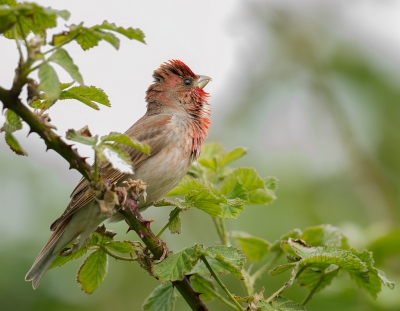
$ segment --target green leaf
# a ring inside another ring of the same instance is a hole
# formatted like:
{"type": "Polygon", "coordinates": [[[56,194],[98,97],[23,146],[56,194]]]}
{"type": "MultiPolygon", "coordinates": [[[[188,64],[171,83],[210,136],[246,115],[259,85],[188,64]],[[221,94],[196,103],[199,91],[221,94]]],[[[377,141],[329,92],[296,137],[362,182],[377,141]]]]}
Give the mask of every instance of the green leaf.
{"type": "Polygon", "coordinates": [[[227,153],[221,160],[219,164],[220,166],[224,166],[242,157],[248,153],[248,149],[244,148],[238,147],[227,153]]]}
{"type": "Polygon", "coordinates": [[[39,71],[40,84],[39,86],[42,91],[44,91],[46,99],[47,99],[52,102],[56,101],[60,96],[61,92],[60,83],[57,75],[54,69],[46,62],[40,66],[39,71]]]}
{"type": "Polygon", "coordinates": [[[114,34],[107,32],[102,31],[98,29],[93,29],[93,33],[103,40],[111,44],[114,48],[118,50],[120,45],[120,41],[114,34]]]}
{"type": "Polygon", "coordinates": [[[94,103],[96,102],[103,105],[109,107],[111,106],[108,97],[102,89],[97,88],[93,86],[77,86],[62,91],[60,98],[61,100],[70,99],[75,99],[80,101],[85,104],[94,109],[99,110],[99,107],[94,103]]]}
{"type": "Polygon", "coordinates": [[[245,201],[246,201],[249,199],[248,195],[248,191],[244,188],[242,184],[237,180],[233,188],[232,189],[226,196],[228,199],[232,199],[239,198],[245,201]]]}
{"type": "Polygon", "coordinates": [[[229,235],[237,240],[240,248],[249,260],[256,262],[260,261],[265,255],[269,253],[270,243],[263,239],[256,237],[252,236],[248,233],[237,231],[232,231],[229,235]]]}
{"type": "Polygon", "coordinates": [[[271,191],[267,189],[255,189],[257,190],[249,191],[248,194],[248,199],[247,203],[250,204],[267,204],[276,200],[276,198],[275,194],[271,191]]]}
{"type": "Polygon", "coordinates": [[[225,269],[229,271],[235,276],[240,279],[244,279],[241,271],[246,261],[244,254],[238,249],[233,247],[221,246],[215,246],[213,247],[209,247],[205,249],[204,254],[205,255],[216,260],[220,262],[225,269]]]}
{"type": "Polygon", "coordinates": [[[142,306],[143,311],[173,311],[175,308],[176,299],[176,295],[173,287],[171,283],[167,284],[162,284],[155,288],[151,294],[147,297],[142,306]]]}
{"type": "Polygon", "coordinates": [[[109,30],[114,31],[121,34],[130,39],[134,39],[139,41],[143,43],[145,43],[144,38],[145,37],[143,32],[139,29],[134,29],[130,27],[128,28],[118,27],[113,23],[109,23],[108,21],[104,21],[101,25],[94,26],[95,29],[105,29],[109,30]]]}
{"type": "Polygon", "coordinates": [[[101,139],[101,143],[109,141],[112,141],[117,142],[126,146],[128,146],[138,150],[146,154],[149,154],[150,150],[150,148],[146,143],[142,143],[134,138],[129,137],[128,135],[115,132],[112,132],[108,135],[104,136],[99,139],[101,139]]]}
{"type": "Polygon", "coordinates": [[[229,199],[228,198],[227,203],[222,203],[219,205],[223,208],[222,212],[219,217],[222,218],[228,219],[232,219],[237,218],[240,212],[244,211],[244,205],[242,200],[238,198],[236,199],[229,199]]]}
{"type": "Polygon", "coordinates": [[[81,289],[88,294],[93,293],[104,280],[105,276],[106,276],[108,263],[107,256],[104,250],[98,249],[89,255],[83,264],[80,268],[78,272],[77,280],[80,284],[81,289]]]}
{"type": "Polygon", "coordinates": [[[173,202],[165,199],[161,199],[154,203],[154,206],[159,207],[170,206],[178,208],[183,210],[186,209],[185,207],[180,204],[181,203],[177,201],[173,202]]]}
{"type": "Polygon", "coordinates": [[[111,251],[123,254],[134,254],[134,249],[130,241],[117,241],[111,240],[108,242],[103,244],[104,247],[111,251]]]}
{"type": "MultiPolygon", "coordinates": [[[[75,37],[76,42],[81,46],[81,48],[85,51],[98,45],[102,38],[94,30],[90,28],[84,27],[82,25],[71,25],[70,28],[72,31],[72,33],[78,32],[80,34],[75,37]]],[[[55,44],[54,40],[53,41],[55,44]]]]}
{"type": "Polygon", "coordinates": [[[217,187],[212,183],[207,180],[198,178],[194,178],[190,176],[186,175],[180,182],[177,186],[168,193],[166,195],[167,197],[170,196],[186,195],[189,191],[194,190],[203,190],[201,189],[206,188],[209,190],[214,194],[218,195],[219,191],[217,187]]]}
{"type": "Polygon", "coordinates": [[[182,280],[185,274],[189,272],[195,266],[198,261],[201,254],[202,246],[197,245],[184,249],[175,254],[170,255],[165,259],[161,262],[154,265],[154,273],[159,279],[163,284],[174,281],[178,280],[182,280]]]}
{"type": "Polygon", "coordinates": [[[295,303],[291,301],[284,297],[277,297],[277,298],[270,303],[269,303],[264,300],[259,301],[258,305],[259,309],[256,310],[258,311],[306,311],[306,309],[303,305],[295,303]]]}
{"type": "Polygon", "coordinates": [[[204,301],[211,300],[214,296],[214,292],[216,292],[216,289],[213,283],[208,279],[204,277],[197,274],[195,274],[191,276],[190,281],[196,292],[200,293],[200,298],[204,301]]]}
{"type": "MultiPolygon", "coordinates": [[[[87,249],[85,245],[83,245],[79,250],[72,254],[68,256],[63,256],[59,254],[57,256],[48,269],[48,270],[53,269],[53,268],[62,266],[67,263],[74,260],[79,258],[85,254],[87,253],[87,249]]],[[[71,247],[73,245],[68,245],[68,247],[66,247],[66,249],[71,247]]]]}
{"type": "Polygon", "coordinates": [[[170,212],[169,217],[169,228],[172,234],[176,233],[180,234],[181,232],[181,220],[180,213],[181,209],[177,208],[176,208],[170,212]],[[173,218],[171,222],[171,220],[172,216],[173,218]]]}
{"type": "Polygon", "coordinates": [[[297,266],[297,262],[291,262],[293,263],[288,263],[280,265],[268,271],[271,276],[275,276],[283,273],[288,270],[297,266]]]}
{"type": "Polygon", "coordinates": [[[60,86],[61,90],[67,89],[68,88],[74,84],[76,82],[74,81],[73,81],[69,83],[60,83],[60,86]]]}
{"type": "Polygon", "coordinates": [[[351,249],[351,252],[366,264],[368,268],[368,272],[369,282],[364,282],[360,278],[356,277],[352,274],[350,274],[351,279],[362,289],[366,290],[375,300],[377,298],[377,294],[381,291],[381,286],[382,284],[390,288],[390,289],[394,289],[395,283],[387,279],[383,272],[374,267],[374,262],[372,254],[373,253],[366,250],[359,252],[355,249],[351,249]]]}
{"type": "Polygon", "coordinates": [[[18,155],[20,155],[27,156],[27,152],[23,149],[15,137],[15,136],[10,133],[6,133],[5,136],[5,140],[7,144],[11,149],[13,151],[18,155]]]}
{"type": "Polygon", "coordinates": [[[272,243],[270,247],[270,251],[277,252],[282,252],[281,243],[282,241],[286,241],[290,238],[292,238],[296,239],[300,237],[302,233],[303,232],[299,229],[294,229],[290,231],[282,236],[277,240],[273,243],[272,243]]]}
{"type": "Polygon", "coordinates": [[[274,192],[277,190],[278,186],[277,187],[278,180],[274,177],[268,177],[264,179],[264,182],[265,188],[270,190],[274,192]]]}
{"type": "Polygon", "coordinates": [[[15,112],[9,109],[8,108],[5,115],[6,119],[6,122],[0,130],[1,133],[3,131],[10,134],[22,128],[22,124],[21,119],[15,112]]]}
{"type": "Polygon", "coordinates": [[[308,268],[302,272],[298,279],[298,283],[307,290],[312,291],[318,292],[327,286],[331,284],[332,280],[337,276],[339,271],[339,267],[335,265],[329,265],[328,267],[324,264],[319,266],[314,264],[312,268],[308,268]]]}
{"type": "MultiPolygon", "coordinates": [[[[217,275],[221,275],[228,274],[229,272],[220,262],[214,259],[208,259],[207,261],[217,275]]],[[[204,263],[205,262],[199,261],[189,274],[196,274],[204,276],[211,276],[211,274],[207,267],[206,267],[204,263]]]]}
{"type": "Polygon", "coordinates": [[[219,217],[223,210],[220,203],[227,203],[226,199],[218,197],[211,193],[211,191],[207,189],[203,189],[199,191],[191,190],[185,197],[185,202],[181,203],[189,207],[194,207],[200,209],[208,214],[213,217],[219,217]]]}
{"type": "Polygon", "coordinates": [[[306,228],[300,238],[305,241],[312,246],[323,246],[327,244],[333,244],[340,248],[347,245],[347,239],[339,229],[333,226],[328,224],[329,225],[321,225],[319,226],[306,228]]]}
{"type": "Polygon", "coordinates": [[[61,49],[56,50],[56,52],[52,54],[48,60],[56,63],[65,69],[75,81],[82,85],[84,84],[82,75],[80,73],[78,67],[74,64],[72,59],[69,55],[66,50],[59,48],[61,49]]]}
{"type": "Polygon", "coordinates": [[[81,135],[76,131],[72,129],[69,129],[66,134],[66,138],[83,144],[91,146],[95,146],[97,144],[98,140],[98,136],[90,137],[81,135]]]}

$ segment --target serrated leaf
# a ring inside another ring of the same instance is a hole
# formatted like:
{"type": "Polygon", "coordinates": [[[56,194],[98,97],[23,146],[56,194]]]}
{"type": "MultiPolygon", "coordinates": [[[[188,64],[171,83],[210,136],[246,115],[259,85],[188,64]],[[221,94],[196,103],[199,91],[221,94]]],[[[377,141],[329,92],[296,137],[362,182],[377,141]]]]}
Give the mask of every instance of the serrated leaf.
{"type": "Polygon", "coordinates": [[[276,198],[275,194],[271,191],[267,189],[257,189],[248,192],[248,198],[247,203],[250,204],[267,204],[276,200],[276,198]]]}
{"type": "Polygon", "coordinates": [[[92,108],[99,110],[99,108],[94,102],[110,107],[111,106],[108,97],[102,89],[97,88],[93,86],[76,86],[62,91],[60,97],[61,100],[70,99],[74,99],[78,100],[92,108]]]}
{"type": "Polygon", "coordinates": [[[78,132],[73,129],[69,129],[66,134],[66,138],[83,144],[91,146],[95,146],[97,144],[98,140],[98,136],[96,134],[94,137],[90,137],[79,135],[78,132]]]}
{"type": "Polygon", "coordinates": [[[238,249],[233,247],[221,246],[215,246],[213,247],[209,247],[205,249],[204,254],[205,255],[216,260],[220,262],[225,269],[229,271],[235,276],[240,279],[244,279],[241,271],[246,261],[244,254],[238,249]]]}
{"type": "Polygon", "coordinates": [[[368,268],[368,272],[369,282],[365,282],[361,279],[351,274],[350,275],[351,278],[360,288],[365,290],[375,299],[377,298],[377,294],[381,291],[381,286],[382,284],[390,288],[390,289],[394,289],[395,283],[388,280],[383,272],[375,268],[372,253],[366,250],[359,252],[355,249],[351,249],[351,252],[366,264],[368,268]]]}
{"type": "MultiPolygon", "coordinates": [[[[217,275],[221,275],[228,274],[229,272],[220,262],[214,259],[208,259],[207,261],[217,275]]],[[[189,274],[196,274],[204,276],[211,276],[211,274],[207,267],[205,266],[204,262],[200,261],[199,261],[189,274]]]]}
{"type": "Polygon", "coordinates": [[[337,228],[333,226],[328,224],[329,225],[323,225],[312,227],[306,228],[300,238],[305,241],[312,246],[323,246],[327,244],[333,244],[342,249],[342,243],[346,238],[341,231],[337,228]]]}
{"type": "Polygon", "coordinates": [[[90,254],[78,271],[77,280],[80,284],[81,289],[88,294],[93,293],[104,280],[105,276],[106,276],[108,264],[107,255],[103,249],[99,249],[90,254]]]}
{"type": "Polygon", "coordinates": [[[103,40],[111,44],[114,48],[118,50],[120,45],[120,41],[114,34],[107,32],[102,31],[98,29],[93,29],[93,33],[103,40]]]}
{"type": "Polygon", "coordinates": [[[288,263],[280,265],[268,271],[271,276],[275,276],[281,274],[290,269],[295,268],[293,267],[297,266],[297,262],[292,262],[294,263],[288,263]]]}
{"type": "Polygon", "coordinates": [[[239,246],[242,251],[250,261],[259,262],[269,251],[270,243],[263,239],[256,237],[244,232],[236,231],[231,231],[230,236],[238,241],[239,246]]]}
{"type": "Polygon", "coordinates": [[[181,222],[180,211],[182,211],[178,208],[176,208],[170,212],[169,217],[169,229],[173,234],[176,233],[180,234],[181,232],[181,222]],[[172,218],[173,216],[173,220],[172,218]]]}
{"type": "Polygon", "coordinates": [[[67,83],[60,83],[60,86],[61,90],[67,89],[68,88],[74,84],[75,82],[74,80],[73,82],[67,83]]]}
{"type": "Polygon", "coordinates": [[[113,23],[109,23],[108,21],[104,21],[101,25],[93,26],[97,29],[105,29],[117,32],[121,34],[130,39],[134,39],[139,41],[143,43],[145,43],[144,38],[145,37],[143,32],[139,29],[134,29],[130,27],[128,28],[118,27],[113,23]]]}
{"type": "Polygon", "coordinates": [[[228,152],[221,160],[219,164],[220,166],[224,166],[242,157],[248,153],[248,149],[239,147],[234,149],[233,150],[228,152]]]}
{"type": "Polygon", "coordinates": [[[276,191],[278,187],[277,182],[278,184],[278,180],[274,177],[268,177],[264,179],[264,182],[265,188],[270,190],[274,192],[276,191]]]}
{"type": "Polygon", "coordinates": [[[175,295],[174,289],[171,283],[167,284],[162,284],[155,288],[151,294],[147,297],[142,306],[143,311],[173,311],[175,307],[176,297],[176,293],[175,295]]]}
{"type": "Polygon", "coordinates": [[[197,274],[195,274],[191,276],[190,281],[196,292],[200,293],[200,298],[204,301],[211,300],[214,296],[214,292],[216,292],[216,289],[213,283],[209,280],[197,274]]]}
{"type": "Polygon", "coordinates": [[[72,59],[69,55],[65,50],[60,48],[54,53],[49,57],[49,61],[55,62],[56,63],[65,69],[75,81],[82,85],[84,84],[82,75],[80,74],[79,69],[74,63],[72,59]]]}
{"type": "Polygon", "coordinates": [[[256,310],[258,311],[306,311],[306,309],[303,305],[295,303],[291,301],[284,297],[277,297],[277,298],[270,303],[269,303],[264,300],[259,301],[258,306],[261,308],[256,310]]]}
{"type": "Polygon", "coordinates": [[[185,209],[185,207],[181,205],[179,201],[170,201],[165,199],[161,199],[154,203],[154,206],[159,207],[170,206],[175,207],[181,209],[185,209]]]}
{"type": "Polygon", "coordinates": [[[0,130],[0,132],[5,131],[3,132],[10,133],[14,132],[22,128],[22,124],[21,119],[15,112],[9,109],[8,108],[5,115],[6,119],[6,122],[0,130]]]}
{"type": "Polygon", "coordinates": [[[93,29],[85,27],[79,25],[76,27],[78,28],[72,27],[76,25],[71,25],[69,29],[79,31],[79,36],[78,34],[75,38],[76,41],[81,47],[85,51],[98,45],[102,38],[96,33],[95,33],[93,29]]]}
{"type": "Polygon", "coordinates": [[[222,211],[219,217],[222,218],[228,219],[232,219],[237,218],[238,215],[244,210],[244,206],[243,201],[239,198],[235,199],[231,199],[225,200],[228,202],[226,203],[221,203],[220,206],[222,207],[222,211]]]}
{"type": "Polygon", "coordinates": [[[281,247],[281,243],[282,241],[286,241],[290,238],[294,238],[295,239],[300,237],[302,233],[303,232],[299,229],[294,229],[283,235],[277,240],[273,243],[272,243],[270,247],[270,251],[276,251],[280,252],[282,251],[281,247]]]}
{"type": "Polygon", "coordinates": [[[220,194],[218,189],[215,185],[207,180],[198,178],[194,178],[190,176],[186,175],[179,183],[179,184],[168,193],[167,192],[166,197],[171,196],[186,195],[189,191],[194,190],[199,190],[199,191],[205,188],[209,189],[212,193],[216,194],[220,194]]]}
{"type": "Polygon", "coordinates": [[[159,279],[163,284],[174,281],[178,280],[182,280],[185,274],[189,272],[195,266],[198,261],[201,254],[202,247],[196,244],[195,246],[184,249],[175,254],[168,255],[168,257],[161,262],[154,265],[154,273],[159,279]]]}
{"type": "Polygon", "coordinates": [[[6,133],[5,136],[5,140],[7,144],[10,148],[13,151],[18,155],[28,156],[27,155],[27,153],[22,147],[19,143],[18,141],[13,134],[9,133],[6,133]]]}
{"type": "Polygon", "coordinates": [[[226,196],[228,199],[232,199],[239,198],[245,201],[246,201],[249,199],[248,194],[248,192],[243,186],[238,179],[236,182],[234,186],[228,194],[226,194],[226,196]]]}
{"type": "Polygon", "coordinates": [[[129,241],[117,241],[111,240],[107,242],[102,245],[111,251],[123,254],[134,254],[134,249],[132,245],[129,241]]]}
{"type": "MultiPolygon", "coordinates": [[[[57,256],[51,264],[48,269],[48,270],[53,269],[53,268],[62,266],[67,263],[74,260],[79,258],[83,256],[83,255],[87,253],[87,249],[85,245],[83,245],[79,250],[72,254],[68,256],[63,256],[59,254],[57,256]]],[[[68,245],[68,249],[69,248],[73,245],[68,245]]]]}
{"type": "Polygon", "coordinates": [[[58,76],[53,68],[46,62],[40,66],[39,71],[40,84],[39,87],[45,94],[46,99],[47,99],[52,102],[56,101],[60,96],[61,92],[60,83],[58,77],[58,76]]]}
{"type": "Polygon", "coordinates": [[[150,151],[150,147],[146,143],[142,143],[134,138],[132,138],[128,135],[115,132],[112,132],[108,135],[104,136],[99,139],[101,139],[101,143],[109,141],[117,142],[124,145],[131,147],[140,151],[148,155],[150,151]]]}
{"type": "Polygon", "coordinates": [[[211,191],[207,189],[203,189],[199,191],[192,190],[185,196],[185,200],[184,204],[189,207],[194,207],[200,209],[208,214],[213,217],[218,217],[222,214],[223,209],[219,203],[227,203],[226,199],[218,197],[211,193],[211,191]]]}
{"type": "Polygon", "coordinates": [[[203,159],[210,160],[215,156],[219,154],[224,153],[225,155],[226,152],[220,144],[215,142],[211,142],[213,143],[208,143],[203,146],[202,149],[201,156],[200,154],[199,160],[203,159]]]}
{"type": "Polygon", "coordinates": [[[97,155],[101,161],[111,163],[113,167],[121,172],[126,173],[133,174],[132,163],[131,157],[130,157],[129,153],[117,145],[104,143],[95,147],[97,155]]]}
{"type": "Polygon", "coordinates": [[[331,284],[332,280],[337,276],[339,271],[339,267],[335,265],[331,265],[327,267],[324,264],[319,267],[315,265],[311,268],[309,268],[302,272],[298,279],[298,283],[307,290],[312,291],[318,292],[327,286],[331,284]]]}

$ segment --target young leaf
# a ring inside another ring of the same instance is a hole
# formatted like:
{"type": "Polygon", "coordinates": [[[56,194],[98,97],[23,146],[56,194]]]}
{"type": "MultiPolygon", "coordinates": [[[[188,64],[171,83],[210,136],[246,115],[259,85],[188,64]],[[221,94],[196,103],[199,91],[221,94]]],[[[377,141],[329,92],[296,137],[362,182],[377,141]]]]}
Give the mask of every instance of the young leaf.
{"type": "Polygon", "coordinates": [[[290,238],[292,238],[296,239],[300,237],[302,233],[303,232],[299,229],[294,229],[290,231],[282,236],[277,240],[273,243],[272,243],[270,247],[270,251],[277,252],[282,252],[281,243],[282,241],[286,241],[290,238]]]}
{"type": "Polygon", "coordinates": [[[194,190],[190,191],[185,197],[185,205],[189,207],[194,207],[204,211],[213,217],[219,217],[223,210],[220,203],[225,203],[227,202],[225,198],[220,198],[211,193],[211,191],[207,189],[203,189],[199,191],[194,190]]]}
{"type": "Polygon", "coordinates": [[[270,303],[269,303],[264,300],[259,301],[258,305],[259,309],[256,310],[260,311],[306,311],[306,309],[303,305],[295,303],[283,297],[278,297],[270,303]]]}
{"type": "Polygon", "coordinates": [[[245,263],[246,259],[242,252],[238,249],[233,247],[221,246],[215,246],[213,247],[209,247],[205,249],[204,254],[205,255],[216,260],[220,262],[225,269],[229,271],[235,276],[240,279],[244,279],[241,271],[245,263]]]}
{"type": "Polygon", "coordinates": [[[339,229],[328,224],[329,225],[321,225],[319,226],[306,228],[300,238],[305,241],[312,246],[323,246],[327,244],[335,244],[338,248],[342,248],[347,245],[347,239],[339,229]]]}
{"type": "Polygon", "coordinates": [[[83,144],[91,146],[95,146],[96,145],[98,140],[98,136],[90,137],[82,135],[79,134],[79,131],[76,131],[72,129],[69,129],[66,134],[66,138],[83,144]]]}
{"type": "Polygon", "coordinates": [[[162,284],[155,288],[151,294],[147,297],[142,306],[143,311],[172,311],[175,309],[176,295],[173,287],[171,283],[167,284],[162,284]]]}
{"type": "Polygon", "coordinates": [[[390,289],[394,289],[395,283],[387,279],[383,272],[374,267],[374,262],[372,252],[368,252],[367,250],[360,252],[354,249],[350,251],[367,265],[368,269],[369,282],[363,282],[360,278],[356,277],[352,274],[350,274],[351,279],[362,289],[364,289],[375,299],[377,298],[377,294],[381,291],[381,286],[382,284],[390,288],[390,289]]]}
{"type": "Polygon", "coordinates": [[[216,292],[216,288],[215,288],[213,283],[208,279],[204,277],[197,274],[195,274],[191,276],[190,281],[195,290],[199,293],[201,293],[200,298],[204,301],[211,300],[214,296],[214,292],[216,292]]]}
{"type": "Polygon", "coordinates": [[[325,264],[321,264],[319,268],[317,264],[312,266],[314,267],[304,270],[298,278],[298,283],[303,287],[308,290],[318,292],[327,286],[331,284],[332,280],[337,276],[339,271],[339,267],[335,265],[329,265],[327,268],[325,264]]]}
{"type": "Polygon", "coordinates": [[[189,191],[193,190],[197,190],[199,191],[203,189],[203,188],[207,188],[209,190],[214,194],[218,195],[219,191],[217,187],[212,183],[207,180],[198,178],[194,178],[190,176],[186,175],[175,188],[170,191],[170,192],[166,194],[167,197],[170,196],[186,195],[189,191]]]}
{"type": "Polygon", "coordinates": [[[195,266],[198,261],[201,254],[202,246],[197,245],[184,249],[175,254],[168,255],[168,257],[161,262],[154,265],[154,273],[159,279],[163,284],[174,281],[183,279],[185,273],[187,273],[195,266]]]}
{"type": "Polygon", "coordinates": [[[263,239],[256,237],[252,236],[248,233],[236,231],[231,231],[231,237],[237,240],[240,248],[246,256],[250,261],[259,262],[267,253],[268,255],[270,243],[263,239]]]}
{"type": "Polygon", "coordinates": [[[297,262],[291,262],[293,263],[288,263],[280,265],[268,271],[271,276],[275,276],[285,272],[286,271],[297,266],[297,262]]]}
{"type": "Polygon", "coordinates": [[[145,37],[143,32],[139,29],[134,29],[130,27],[128,28],[118,27],[113,23],[109,23],[108,21],[104,21],[101,25],[94,26],[95,29],[105,29],[109,30],[114,31],[121,34],[130,39],[134,39],[139,41],[143,43],[145,43],[144,38],[145,37]]]}
{"type": "MultiPolygon", "coordinates": [[[[228,274],[229,272],[220,262],[214,259],[208,259],[207,261],[217,275],[221,275],[228,274]]],[[[211,276],[211,274],[207,267],[205,266],[204,262],[200,261],[199,261],[189,274],[197,274],[203,276],[211,276]]]]}
{"type": "Polygon", "coordinates": [[[227,203],[221,203],[220,206],[222,207],[222,211],[219,217],[222,218],[228,219],[232,219],[237,218],[240,212],[244,211],[244,206],[243,201],[239,198],[236,199],[229,199],[228,198],[227,203]]]}
{"type": "Polygon", "coordinates": [[[278,180],[274,177],[268,177],[264,179],[264,182],[265,188],[270,190],[274,192],[276,191],[278,186],[277,187],[278,180]]]}
{"type": "Polygon", "coordinates": [[[219,164],[220,166],[224,166],[242,157],[248,153],[248,149],[244,148],[238,147],[227,153],[221,160],[219,164]]]}
{"type": "Polygon", "coordinates": [[[182,210],[183,210],[187,209],[179,203],[181,202],[177,201],[173,202],[165,199],[162,199],[154,203],[154,206],[159,207],[170,206],[178,208],[182,210]]]}
{"type": "Polygon", "coordinates": [[[11,133],[18,130],[22,128],[22,123],[20,117],[13,111],[9,109],[7,109],[5,117],[6,117],[6,122],[0,130],[0,132],[2,132],[11,133]]]}
{"type": "Polygon", "coordinates": [[[39,86],[42,91],[44,91],[46,99],[47,99],[52,102],[56,101],[60,96],[61,92],[60,83],[58,77],[58,76],[53,68],[46,62],[40,66],[39,70],[40,86],[39,86]]]}
{"type": "Polygon", "coordinates": [[[140,151],[146,154],[149,154],[150,150],[150,148],[146,143],[142,143],[134,138],[129,137],[128,135],[115,132],[112,132],[108,135],[104,136],[99,139],[101,139],[101,143],[109,141],[117,142],[118,143],[131,147],[140,151]]]}
{"type": "Polygon", "coordinates": [[[93,86],[77,86],[62,91],[60,97],[61,100],[70,99],[75,99],[85,104],[94,109],[99,110],[99,107],[94,103],[96,102],[105,106],[110,107],[110,102],[108,97],[102,89],[97,88],[93,86]]]}
{"type": "Polygon", "coordinates": [[[11,149],[13,151],[18,155],[20,155],[27,156],[27,152],[23,149],[15,137],[15,136],[10,133],[6,133],[5,136],[5,140],[7,144],[11,149]]]}
{"type": "MultiPolygon", "coordinates": [[[[83,245],[79,250],[72,254],[67,256],[63,256],[59,254],[57,256],[48,269],[48,270],[53,269],[53,268],[62,266],[67,263],[74,260],[79,258],[85,254],[87,253],[87,249],[85,245],[83,245]]],[[[67,246],[70,247],[71,247],[71,245],[67,246]]]]}
{"type": "Polygon", "coordinates": [[[50,56],[49,61],[55,62],[56,63],[62,67],[69,73],[72,78],[80,84],[83,85],[83,78],[79,71],[78,67],[74,64],[72,59],[69,55],[65,50],[60,48],[54,53],[50,56]]]}
{"type": "Polygon", "coordinates": [[[169,217],[169,228],[172,234],[176,233],[180,234],[181,232],[181,219],[180,215],[181,209],[177,208],[176,208],[170,212],[169,217]],[[173,217],[173,219],[171,218],[173,217]],[[172,222],[171,220],[172,219],[172,222]]]}
{"type": "Polygon", "coordinates": [[[104,280],[107,272],[107,268],[108,264],[107,255],[102,249],[99,249],[90,254],[78,271],[77,280],[80,284],[81,289],[88,294],[93,293],[104,280]]]}
{"type": "Polygon", "coordinates": [[[123,254],[134,254],[134,249],[130,241],[117,241],[111,240],[108,242],[103,244],[104,247],[111,251],[123,254]]]}

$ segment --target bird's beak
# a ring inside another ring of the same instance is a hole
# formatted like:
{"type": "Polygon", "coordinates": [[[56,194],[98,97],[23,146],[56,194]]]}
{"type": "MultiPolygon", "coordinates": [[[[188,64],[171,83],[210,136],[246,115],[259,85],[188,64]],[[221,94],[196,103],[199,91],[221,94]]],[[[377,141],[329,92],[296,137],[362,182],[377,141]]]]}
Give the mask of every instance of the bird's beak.
{"type": "Polygon", "coordinates": [[[197,86],[202,89],[212,80],[210,77],[203,75],[199,75],[197,81],[197,86]]]}

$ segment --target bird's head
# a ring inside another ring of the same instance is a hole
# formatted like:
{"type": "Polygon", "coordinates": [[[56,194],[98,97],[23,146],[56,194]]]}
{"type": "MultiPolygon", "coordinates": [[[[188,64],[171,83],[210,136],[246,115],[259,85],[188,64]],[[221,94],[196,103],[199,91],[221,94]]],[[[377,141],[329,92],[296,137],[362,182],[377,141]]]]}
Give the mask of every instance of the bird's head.
{"type": "Polygon", "coordinates": [[[153,73],[154,82],[148,89],[146,95],[146,100],[148,103],[157,102],[158,105],[177,106],[174,108],[180,108],[185,110],[190,113],[193,111],[194,106],[206,106],[208,105],[207,101],[208,93],[202,89],[207,85],[211,78],[201,75],[196,75],[186,64],[179,60],[171,60],[164,63],[153,73]]]}

